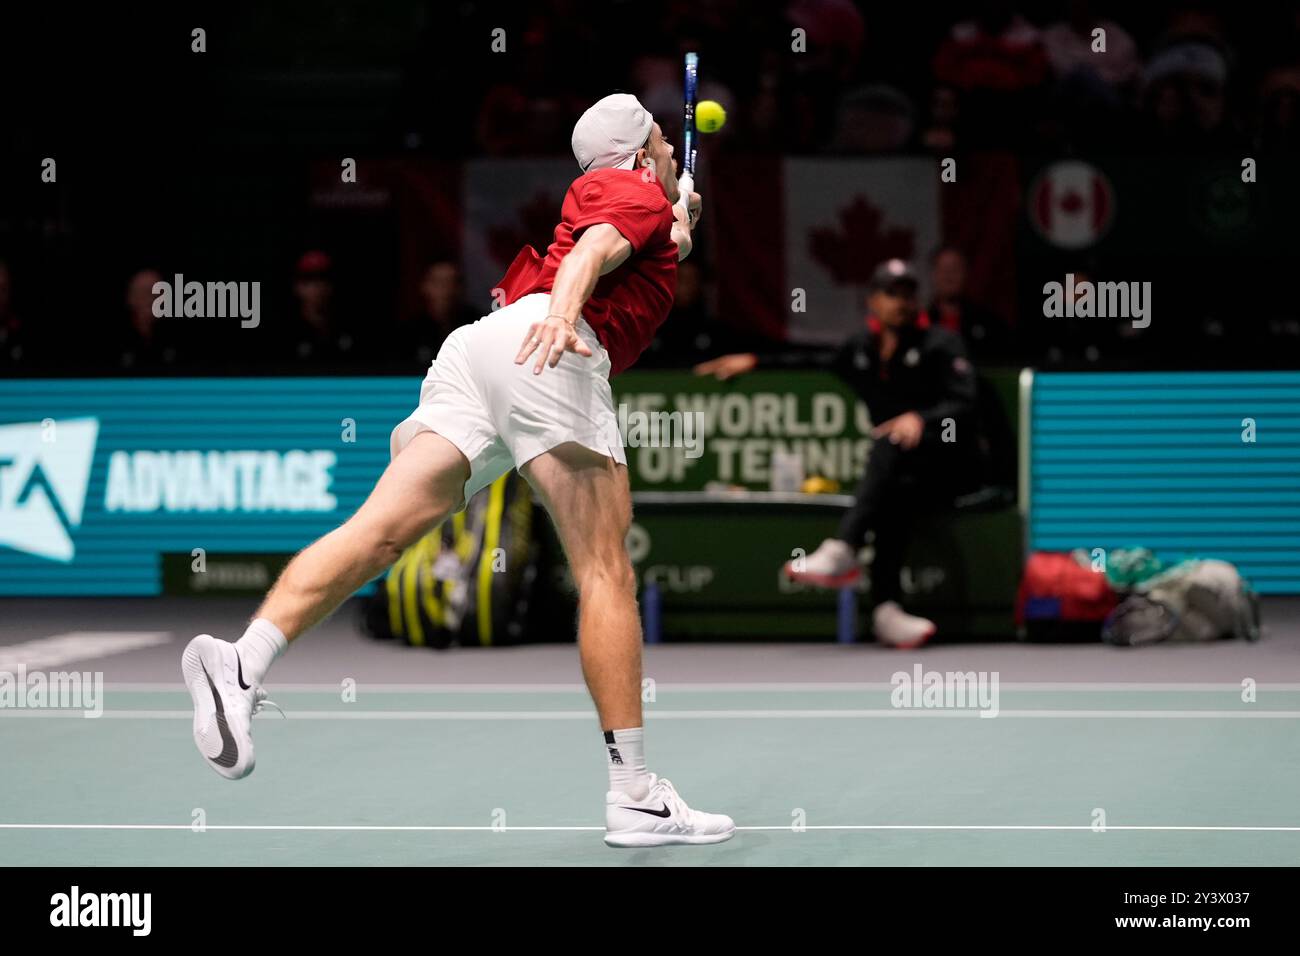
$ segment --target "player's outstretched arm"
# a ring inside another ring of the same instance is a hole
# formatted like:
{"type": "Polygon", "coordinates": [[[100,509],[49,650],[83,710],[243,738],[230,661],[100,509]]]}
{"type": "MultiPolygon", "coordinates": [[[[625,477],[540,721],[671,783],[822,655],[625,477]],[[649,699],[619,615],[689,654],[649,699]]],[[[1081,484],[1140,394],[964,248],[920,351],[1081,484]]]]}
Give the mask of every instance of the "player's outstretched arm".
{"type": "Polygon", "coordinates": [[[515,360],[516,364],[524,364],[534,352],[538,352],[533,374],[539,374],[546,365],[554,368],[566,350],[589,356],[593,353],[576,333],[576,323],[600,276],[612,271],[620,265],[631,255],[632,245],[612,224],[601,223],[588,227],[559,265],[551,292],[550,312],[543,322],[532,324],[515,360]]]}

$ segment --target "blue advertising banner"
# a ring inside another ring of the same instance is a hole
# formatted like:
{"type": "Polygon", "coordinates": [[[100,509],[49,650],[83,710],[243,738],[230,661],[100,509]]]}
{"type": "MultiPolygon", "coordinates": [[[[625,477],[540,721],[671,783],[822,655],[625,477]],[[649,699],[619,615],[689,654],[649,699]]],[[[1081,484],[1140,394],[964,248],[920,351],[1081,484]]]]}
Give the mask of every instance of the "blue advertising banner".
{"type": "Polygon", "coordinates": [[[1300,594],[1300,372],[1171,372],[1167,373],[1039,373],[1034,377],[1031,427],[1030,548],[1045,550],[1148,548],[1169,564],[1187,557],[1216,558],[1234,563],[1257,591],[1266,594],[1300,594]]]}
{"type": "Polygon", "coordinates": [[[29,380],[0,382],[0,595],[152,595],[160,593],[160,562],[162,553],[292,553],[330,529],[358,507],[388,461],[389,433],[418,401],[418,380],[388,378],[256,379],[29,380]]]}
{"type": "MultiPolygon", "coordinates": [[[[0,595],[155,595],[163,592],[165,564],[177,575],[198,548],[208,555],[289,555],[337,525],[359,506],[388,461],[389,432],[418,402],[419,380],[406,378],[175,379],[13,380],[0,382],[0,595]]],[[[1036,375],[1031,419],[1030,547],[1040,549],[1150,547],[1166,561],[1192,555],[1232,560],[1262,593],[1300,593],[1300,373],[1099,373],[1036,375]]],[[[848,485],[862,461],[864,424],[840,385],[825,373],[756,373],[728,391],[684,373],[636,372],[616,378],[617,400],[633,408],[675,409],[694,402],[703,419],[704,456],[691,459],[683,448],[629,448],[634,491],[698,491],[713,480],[763,489],[770,477],[769,456],[777,446],[801,453],[822,474],[848,485]]]]}
{"type": "MultiPolygon", "coordinates": [[[[253,379],[166,379],[20,380],[0,382],[0,595],[151,595],[230,586],[255,591],[268,587],[280,561],[257,562],[256,555],[290,555],[339,524],[359,506],[388,461],[390,432],[418,403],[419,378],[257,378],[253,379]],[[225,559],[215,573],[188,576],[196,550],[225,559]]],[[[683,372],[631,372],[614,380],[622,422],[629,426],[629,461],[634,491],[700,491],[713,482],[765,490],[771,483],[771,457],[776,449],[800,454],[816,474],[847,484],[856,478],[869,443],[864,410],[832,375],[820,372],[755,373],[736,383],[719,383],[683,372]],[[701,447],[694,450],[675,440],[644,446],[638,425],[661,417],[690,428],[701,447]]]]}

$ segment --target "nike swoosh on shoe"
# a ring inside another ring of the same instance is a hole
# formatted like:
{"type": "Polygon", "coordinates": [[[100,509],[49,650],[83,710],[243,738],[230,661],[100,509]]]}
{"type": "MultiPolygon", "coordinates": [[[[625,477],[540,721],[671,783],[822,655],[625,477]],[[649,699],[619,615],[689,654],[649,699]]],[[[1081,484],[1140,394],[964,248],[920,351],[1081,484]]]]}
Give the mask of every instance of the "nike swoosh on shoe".
{"type": "Polygon", "coordinates": [[[238,759],[238,748],[235,739],[228,726],[221,697],[207,671],[206,666],[200,663],[212,694],[215,706],[218,729],[223,745],[221,752],[215,757],[208,758],[221,767],[228,768],[234,767],[238,759]]]}

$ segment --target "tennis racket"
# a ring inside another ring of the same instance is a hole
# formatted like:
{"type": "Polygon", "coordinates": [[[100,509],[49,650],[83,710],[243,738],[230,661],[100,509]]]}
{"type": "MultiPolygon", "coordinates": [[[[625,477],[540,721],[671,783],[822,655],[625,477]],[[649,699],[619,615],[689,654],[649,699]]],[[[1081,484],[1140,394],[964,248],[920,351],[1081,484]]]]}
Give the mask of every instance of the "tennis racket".
{"type": "Polygon", "coordinates": [[[698,70],[698,54],[693,52],[685,53],[683,149],[682,170],[679,180],[679,204],[685,209],[689,209],[689,194],[693,191],[697,148],[696,139],[695,113],[697,98],[698,70]]]}

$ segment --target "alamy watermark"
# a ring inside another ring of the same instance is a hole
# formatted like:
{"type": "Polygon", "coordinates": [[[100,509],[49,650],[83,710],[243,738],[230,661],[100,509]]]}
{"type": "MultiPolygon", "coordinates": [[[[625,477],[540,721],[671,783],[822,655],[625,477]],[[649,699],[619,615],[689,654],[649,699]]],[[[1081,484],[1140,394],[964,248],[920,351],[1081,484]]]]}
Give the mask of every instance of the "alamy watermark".
{"type": "Polygon", "coordinates": [[[900,671],[893,674],[890,681],[892,688],[890,699],[892,706],[899,709],[963,709],[978,710],[981,718],[996,717],[1000,710],[998,672],[969,671],[959,672],[924,671],[918,662],[911,672],[900,671]]]}
{"type": "Polygon", "coordinates": [[[659,411],[631,410],[625,402],[618,405],[618,428],[624,447],[682,447],[686,458],[695,459],[702,458],[704,447],[705,414],[701,411],[659,411]]]}
{"type": "Polygon", "coordinates": [[[155,297],[152,308],[155,318],[240,318],[242,328],[256,328],[260,323],[260,282],[211,282],[185,281],[182,274],[176,273],[172,282],[156,281],[150,289],[155,297]]]}
{"type": "Polygon", "coordinates": [[[17,671],[0,671],[0,709],[40,709],[81,710],[85,718],[99,718],[103,712],[103,672],[28,672],[25,666],[20,666],[17,671]]]}
{"type": "Polygon", "coordinates": [[[1145,329],[1151,324],[1151,282],[1094,282],[1088,279],[1076,279],[1075,273],[1067,273],[1064,283],[1053,281],[1043,285],[1044,300],[1043,313],[1046,318],[1130,318],[1134,328],[1145,329]]]}
{"type": "Polygon", "coordinates": [[[148,936],[151,932],[152,893],[146,892],[97,893],[84,891],[77,885],[73,885],[67,893],[55,893],[50,899],[50,926],[58,928],[95,928],[114,927],[130,929],[134,937],[148,936]]]}

